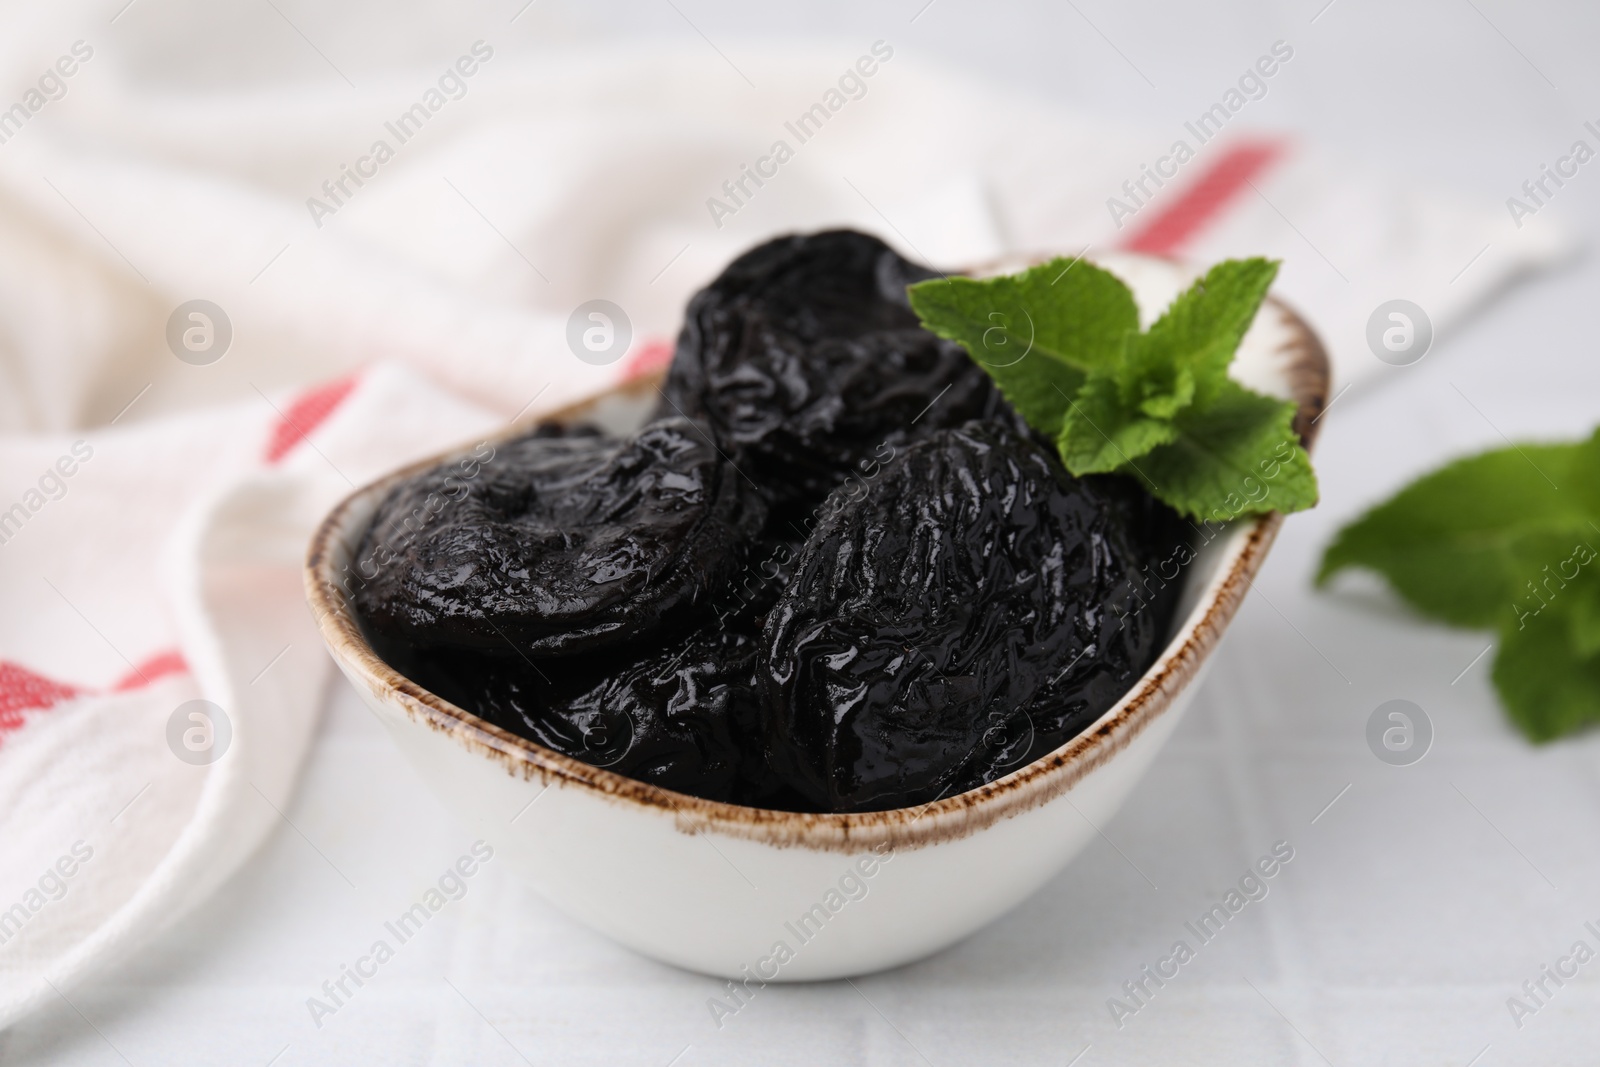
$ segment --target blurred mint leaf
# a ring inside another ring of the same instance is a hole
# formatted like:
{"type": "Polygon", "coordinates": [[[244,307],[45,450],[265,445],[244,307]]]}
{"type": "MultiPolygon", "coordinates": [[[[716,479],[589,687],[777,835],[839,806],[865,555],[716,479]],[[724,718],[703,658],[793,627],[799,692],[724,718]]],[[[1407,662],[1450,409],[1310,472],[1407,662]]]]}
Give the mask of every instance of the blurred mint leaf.
{"type": "Polygon", "coordinates": [[[1566,616],[1569,632],[1569,642],[1574,652],[1579,656],[1588,657],[1600,654],[1600,577],[1591,574],[1588,581],[1584,582],[1575,590],[1571,608],[1566,616]]]}
{"type": "Polygon", "coordinates": [[[1406,601],[1425,615],[1460,627],[1497,629],[1500,640],[1492,678],[1510,718],[1530,740],[1547,742],[1600,719],[1600,460],[1600,432],[1577,443],[1512,446],[1457,460],[1419,479],[1341,530],[1325,552],[1316,582],[1322,586],[1343,569],[1360,566],[1379,572],[1406,601]]]}
{"type": "Polygon", "coordinates": [[[1531,445],[1496,450],[1455,461],[1421,478],[1341,530],[1326,550],[1316,580],[1322,586],[1345,567],[1362,566],[1381,573],[1402,597],[1423,613],[1444,622],[1465,627],[1497,627],[1529,581],[1529,545],[1518,540],[1540,535],[1558,535],[1558,541],[1600,534],[1590,526],[1593,502],[1580,488],[1586,479],[1600,480],[1600,436],[1579,444],[1531,445]]]}
{"type": "Polygon", "coordinates": [[[1536,619],[1520,629],[1513,625],[1503,630],[1491,677],[1510,718],[1530,740],[1545,743],[1600,721],[1600,656],[1579,654],[1572,646],[1562,619],[1555,615],[1536,619]]]}

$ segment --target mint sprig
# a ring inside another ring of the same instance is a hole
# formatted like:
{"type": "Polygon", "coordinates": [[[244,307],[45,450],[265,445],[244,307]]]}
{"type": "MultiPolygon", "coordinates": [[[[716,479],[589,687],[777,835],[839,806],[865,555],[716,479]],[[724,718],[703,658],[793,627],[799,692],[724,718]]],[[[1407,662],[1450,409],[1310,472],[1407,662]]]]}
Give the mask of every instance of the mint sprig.
{"type": "Polygon", "coordinates": [[[1341,530],[1324,554],[1316,582],[1322,586],[1346,568],[1362,567],[1378,572],[1414,608],[1428,617],[1459,627],[1497,630],[1500,643],[1491,677],[1512,721],[1533,741],[1548,741],[1600,720],[1600,434],[1569,444],[1511,446],[1458,460],[1422,477],[1341,530]]]}
{"type": "Polygon", "coordinates": [[[1180,297],[1143,333],[1132,291],[1111,273],[1081,260],[1058,259],[1013,275],[987,279],[953,278],[925,281],[909,288],[910,302],[926,328],[965,347],[1031,427],[1055,441],[1064,464],[1074,475],[1117,473],[1137,478],[1159,499],[1193,518],[1224,521],[1248,514],[1298,511],[1316,504],[1317,486],[1308,456],[1293,431],[1294,404],[1249,390],[1226,372],[1277,271],[1277,263],[1259,258],[1219,263],[1180,297]]]}
{"type": "Polygon", "coordinates": [[[1120,362],[1127,335],[1138,331],[1138,309],[1127,286],[1106,271],[1065,260],[1058,260],[1017,274],[980,280],[958,277],[923,282],[909,287],[910,303],[927,328],[942,337],[961,343],[994,380],[1030,426],[1054,439],[1061,432],[1062,420],[1089,373],[1120,362]]]}

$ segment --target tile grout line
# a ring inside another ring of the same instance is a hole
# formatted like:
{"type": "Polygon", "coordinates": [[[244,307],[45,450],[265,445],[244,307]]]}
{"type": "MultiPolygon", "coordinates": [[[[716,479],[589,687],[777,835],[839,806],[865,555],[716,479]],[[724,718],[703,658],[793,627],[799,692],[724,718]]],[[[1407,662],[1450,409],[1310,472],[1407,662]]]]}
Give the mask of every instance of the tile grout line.
{"type": "MultiPolygon", "coordinates": [[[[1258,704],[1248,695],[1258,691],[1256,673],[1245,656],[1226,661],[1233,676],[1229,689],[1240,697],[1219,702],[1218,718],[1224,742],[1221,755],[1232,803],[1236,809],[1238,830],[1242,843],[1243,854],[1250,863],[1270,848],[1273,837],[1258,813],[1267,810],[1260,804],[1268,789],[1260,777],[1261,760],[1250,758],[1256,755],[1244,717],[1244,706],[1258,704]]],[[[1292,1004],[1298,1005],[1306,1000],[1300,993],[1311,983],[1303,963],[1305,947],[1292,915],[1284,913],[1283,900],[1291,895],[1274,886],[1279,891],[1277,908],[1269,906],[1272,896],[1263,901],[1265,934],[1276,973],[1274,983],[1288,992],[1292,1004]]],[[[1297,846],[1292,831],[1288,839],[1299,857],[1304,846],[1304,837],[1297,846]]],[[[1303,1053],[1296,1052],[1296,1059],[1303,1059],[1303,1053]]],[[[1320,1012],[1314,1019],[1320,1025],[1320,1012]]]]}

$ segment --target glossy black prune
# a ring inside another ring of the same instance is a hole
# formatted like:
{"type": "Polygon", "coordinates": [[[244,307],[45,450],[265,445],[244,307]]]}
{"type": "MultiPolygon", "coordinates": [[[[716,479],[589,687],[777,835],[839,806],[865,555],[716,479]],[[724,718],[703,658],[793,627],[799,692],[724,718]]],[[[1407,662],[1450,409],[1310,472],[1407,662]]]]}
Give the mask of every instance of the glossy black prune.
{"type": "Polygon", "coordinates": [[[356,607],[369,630],[388,644],[460,648],[533,657],[590,652],[643,640],[708,597],[738,566],[740,546],[759,531],[767,512],[764,498],[722,455],[706,427],[680,417],[654,421],[629,439],[616,440],[589,433],[534,433],[503,443],[468,476],[453,463],[424,473],[396,487],[384,500],[358,552],[356,607]]]}
{"type": "Polygon", "coordinates": [[[1061,745],[1119,699],[1151,662],[1168,625],[1171,599],[1141,607],[1131,585],[1151,552],[1126,525],[1136,509],[1119,490],[1072,477],[1046,449],[1002,424],[974,422],[910,446],[854,500],[842,489],[826,502],[798,561],[795,576],[767,618],[760,668],[769,758],[775,774],[824,811],[860,812],[919,804],[977,787],[1061,745]]]}
{"type": "Polygon", "coordinates": [[[757,627],[742,617],[726,627],[701,625],[632,660],[616,653],[538,661],[445,649],[415,656],[406,663],[406,672],[420,684],[498,726],[581,761],[686,794],[732,802],[773,792],[760,757],[759,707],[753,679],[759,644],[757,627]]]}
{"type": "Polygon", "coordinates": [[[1007,407],[987,374],[959,346],[924,330],[906,298],[906,285],[937,275],[905,260],[877,238],[847,230],[778,238],[743,254],[690,302],[659,412],[703,418],[714,426],[738,463],[779,502],[813,506],[842,481],[852,466],[887,442],[897,446],[939,429],[993,414],[1007,407]]]}
{"type": "Polygon", "coordinates": [[[761,622],[789,580],[801,543],[794,539],[749,541],[738,553],[740,566],[683,629],[602,653],[537,659],[456,649],[380,648],[386,659],[419,684],[496,725],[574,758],[683,793],[714,800],[804,810],[806,806],[769,773],[764,760],[755,672],[761,622]]]}

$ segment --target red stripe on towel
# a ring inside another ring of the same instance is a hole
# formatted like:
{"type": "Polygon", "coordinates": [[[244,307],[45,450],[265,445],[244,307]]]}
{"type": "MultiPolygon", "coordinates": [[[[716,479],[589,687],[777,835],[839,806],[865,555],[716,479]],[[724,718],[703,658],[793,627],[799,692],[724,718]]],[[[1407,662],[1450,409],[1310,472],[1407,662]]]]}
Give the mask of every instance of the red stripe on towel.
{"type": "Polygon", "coordinates": [[[277,464],[323,423],[351,393],[359,382],[359,375],[353,375],[306,390],[294,399],[274,427],[263,457],[267,464],[277,464]]]}
{"type": "Polygon", "coordinates": [[[23,725],[24,712],[49,708],[57,703],[77,696],[83,691],[32,672],[14,663],[0,660],[0,736],[23,725]]]}
{"type": "Polygon", "coordinates": [[[140,688],[168,675],[187,672],[189,668],[180,651],[176,649],[170,649],[155,654],[136,666],[134,670],[121,678],[112,687],[112,692],[122,692],[140,688]]]}
{"type": "MultiPolygon", "coordinates": [[[[87,687],[78,687],[43,676],[14,663],[0,660],[0,737],[23,726],[26,712],[47,710],[62,702],[95,694],[97,690],[87,687]]],[[[187,672],[189,668],[181,653],[175,648],[153,654],[105,692],[114,693],[135,690],[166,676],[187,672]]]]}
{"type": "Polygon", "coordinates": [[[1155,255],[1174,255],[1200,231],[1217,218],[1225,208],[1249,188],[1250,183],[1286,152],[1282,142],[1242,141],[1231,144],[1176,198],[1135,229],[1120,245],[1126,250],[1155,255]]]}
{"type": "Polygon", "coordinates": [[[672,343],[660,338],[649,338],[628,354],[622,372],[622,380],[627,381],[644,376],[666,367],[671,361],[674,351],[672,343]]]}

